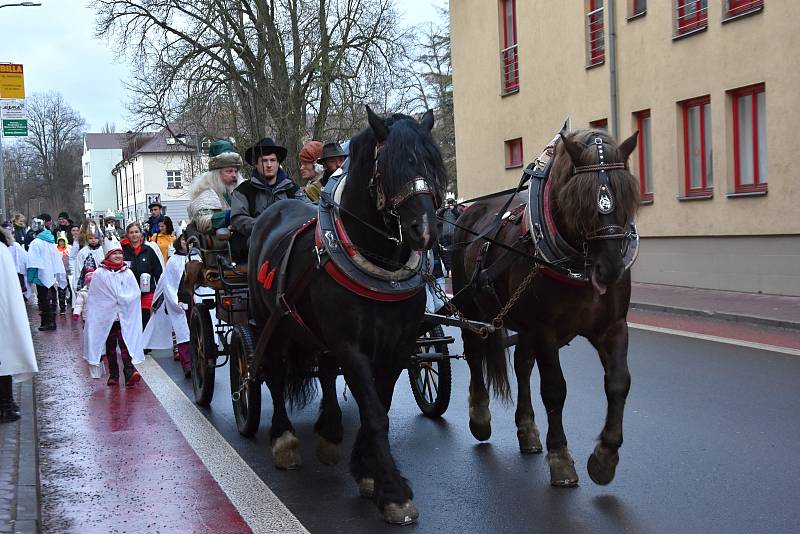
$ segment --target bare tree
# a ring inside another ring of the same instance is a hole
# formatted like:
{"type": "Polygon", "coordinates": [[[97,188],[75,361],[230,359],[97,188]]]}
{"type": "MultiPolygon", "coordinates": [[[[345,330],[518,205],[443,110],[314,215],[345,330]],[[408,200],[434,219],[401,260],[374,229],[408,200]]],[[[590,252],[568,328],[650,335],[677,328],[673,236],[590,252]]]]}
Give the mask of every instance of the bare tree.
{"type": "Polygon", "coordinates": [[[171,128],[176,119],[182,119],[182,126],[191,126],[198,137],[234,137],[241,147],[269,134],[285,144],[290,152],[289,171],[297,170],[296,153],[306,135],[322,140],[333,132],[352,131],[352,114],[358,101],[358,117],[363,115],[363,103],[382,104],[389,89],[380,83],[390,76],[403,57],[404,32],[400,31],[392,0],[158,0],[95,0],[98,35],[114,36],[138,59],[137,72],[130,86],[133,96],[132,113],[141,123],[171,128]]]}
{"type": "Polygon", "coordinates": [[[30,198],[44,198],[44,206],[50,210],[66,210],[77,216],[83,213],[81,156],[85,121],[76,111],[65,102],[61,94],[56,92],[47,93],[36,93],[27,98],[27,104],[29,136],[15,146],[17,161],[17,180],[23,180],[23,184],[17,184],[17,191],[24,196],[16,198],[18,208],[30,198]]]}

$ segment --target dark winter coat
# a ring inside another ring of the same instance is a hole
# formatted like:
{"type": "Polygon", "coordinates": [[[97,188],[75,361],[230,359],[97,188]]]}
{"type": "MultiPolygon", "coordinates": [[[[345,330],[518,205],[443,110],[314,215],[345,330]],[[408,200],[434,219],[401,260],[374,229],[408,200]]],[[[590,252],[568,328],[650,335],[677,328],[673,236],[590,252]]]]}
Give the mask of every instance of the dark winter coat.
{"type": "Polygon", "coordinates": [[[266,185],[261,176],[254,171],[253,176],[238,186],[231,195],[231,227],[238,234],[249,237],[252,231],[255,219],[276,201],[291,198],[308,201],[301,188],[289,178],[288,174],[281,168],[278,172],[276,183],[272,186],[266,185]]]}
{"type": "Polygon", "coordinates": [[[13,232],[14,238],[21,246],[26,246],[26,231],[24,226],[19,226],[15,224],[13,226],[13,232]]]}
{"type": "Polygon", "coordinates": [[[453,223],[455,223],[460,216],[463,210],[455,204],[453,207],[443,207],[438,210],[436,215],[443,219],[443,225],[442,236],[444,241],[450,242],[452,241],[453,233],[455,228],[453,223]]]}
{"type": "Polygon", "coordinates": [[[150,274],[151,278],[150,287],[150,293],[155,292],[155,287],[161,275],[163,270],[157,254],[150,246],[143,242],[138,255],[136,254],[134,248],[127,242],[122,245],[125,262],[130,262],[130,268],[139,283],[141,274],[146,273],[150,274]]]}

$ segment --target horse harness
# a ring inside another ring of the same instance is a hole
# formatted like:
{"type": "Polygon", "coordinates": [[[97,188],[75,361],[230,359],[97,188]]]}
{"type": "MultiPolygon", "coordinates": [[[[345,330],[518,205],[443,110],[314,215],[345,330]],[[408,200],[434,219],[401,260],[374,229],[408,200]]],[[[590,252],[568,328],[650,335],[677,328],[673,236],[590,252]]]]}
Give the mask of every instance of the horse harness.
{"type": "MultiPolygon", "coordinates": [[[[257,280],[271,294],[270,315],[260,334],[255,354],[263,354],[272,335],[279,326],[292,339],[308,350],[313,350],[324,354],[328,352],[327,346],[305,322],[297,311],[295,302],[310,282],[314,271],[323,270],[339,285],[364,298],[386,302],[397,302],[413,297],[422,289],[423,283],[421,271],[425,264],[424,258],[418,251],[412,251],[402,269],[391,271],[382,268],[369,261],[347,236],[339,211],[342,207],[339,203],[347,176],[347,163],[330,177],[320,198],[317,216],[306,221],[299,227],[293,229],[281,237],[268,258],[259,268],[257,280]],[[314,256],[303,262],[296,277],[287,285],[288,267],[298,238],[306,232],[314,230],[314,256]]],[[[415,194],[425,194],[415,189],[411,194],[404,194],[404,198],[393,197],[389,205],[396,207],[415,194]]]]}
{"type": "Polygon", "coordinates": [[[620,240],[626,271],[635,262],[638,252],[639,235],[635,223],[631,222],[627,229],[617,225],[613,217],[616,201],[607,171],[626,168],[625,163],[606,163],[602,138],[594,137],[591,144],[597,148],[600,163],[575,167],[572,176],[588,172],[598,172],[596,200],[601,226],[583,236],[582,250],[578,250],[561,235],[556,226],[552,211],[551,192],[552,182],[549,178],[553,159],[545,152],[524,170],[519,185],[493,223],[476,237],[472,242],[484,238],[476,259],[477,266],[469,283],[452,298],[454,304],[472,298],[486,315],[492,316],[491,310],[505,309],[494,289],[493,282],[519,259],[527,259],[533,262],[531,277],[535,271],[568,286],[589,287],[592,267],[588,253],[589,242],[600,240],[620,240]],[[510,247],[496,240],[500,230],[509,224],[522,225],[520,234],[510,247]],[[508,211],[512,200],[529,179],[528,201],[508,211]],[[488,259],[493,245],[503,250],[491,264],[488,259]],[[534,250],[532,255],[526,252],[532,245],[534,250]]]}

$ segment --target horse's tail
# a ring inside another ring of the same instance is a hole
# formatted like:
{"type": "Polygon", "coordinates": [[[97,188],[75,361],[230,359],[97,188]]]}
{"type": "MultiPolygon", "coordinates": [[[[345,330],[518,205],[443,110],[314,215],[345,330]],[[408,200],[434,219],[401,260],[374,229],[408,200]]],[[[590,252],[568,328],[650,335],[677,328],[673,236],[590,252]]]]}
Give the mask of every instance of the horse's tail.
{"type": "Polygon", "coordinates": [[[316,359],[313,353],[296,347],[293,343],[289,343],[285,355],[284,365],[286,370],[285,379],[285,395],[291,409],[303,409],[316,395],[318,382],[314,379],[315,375],[316,359]]]}
{"type": "Polygon", "coordinates": [[[505,345],[505,341],[504,330],[501,329],[490,335],[484,342],[483,361],[486,379],[488,388],[493,391],[495,396],[505,402],[511,400],[511,390],[508,377],[507,360],[508,360],[505,345]]]}

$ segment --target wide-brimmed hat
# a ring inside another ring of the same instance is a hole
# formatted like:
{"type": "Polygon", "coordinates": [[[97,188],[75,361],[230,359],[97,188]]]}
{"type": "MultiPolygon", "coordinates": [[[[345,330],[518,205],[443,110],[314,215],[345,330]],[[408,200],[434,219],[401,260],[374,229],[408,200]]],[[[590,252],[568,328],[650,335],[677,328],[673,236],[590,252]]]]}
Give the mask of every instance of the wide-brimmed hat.
{"type": "Polygon", "coordinates": [[[158,206],[158,207],[163,209],[163,205],[158,201],[154,201],[156,202],[150,202],[152,203],[148,204],[148,209],[150,209],[154,206],[158,206]]]}
{"type": "Polygon", "coordinates": [[[334,142],[329,142],[331,143],[327,143],[323,146],[322,155],[318,160],[321,164],[325,160],[329,158],[336,157],[347,157],[348,155],[339,144],[334,142]]]}
{"type": "Polygon", "coordinates": [[[255,158],[262,155],[275,154],[279,162],[282,163],[286,157],[287,153],[287,149],[284,147],[279,145],[271,138],[267,137],[260,140],[254,145],[245,151],[244,159],[250,166],[255,165],[255,158]]]}
{"type": "Polygon", "coordinates": [[[223,139],[214,141],[209,148],[209,158],[208,169],[212,170],[230,167],[242,167],[242,159],[231,142],[227,140],[223,139]]]}

